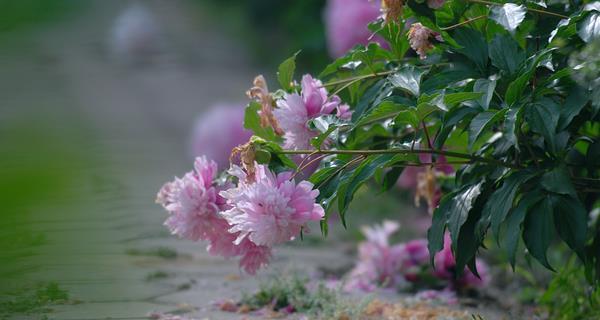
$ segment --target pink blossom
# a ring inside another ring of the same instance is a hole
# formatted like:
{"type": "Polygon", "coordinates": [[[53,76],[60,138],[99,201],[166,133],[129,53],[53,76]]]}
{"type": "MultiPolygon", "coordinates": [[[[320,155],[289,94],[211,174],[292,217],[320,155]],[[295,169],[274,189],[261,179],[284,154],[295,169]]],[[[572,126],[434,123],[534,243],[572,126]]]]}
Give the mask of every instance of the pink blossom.
{"type": "Polygon", "coordinates": [[[300,94],[294,93],[285,95],[283,99],[277,101],[278,108],[274,110],[274,114],[280,126],[285,132],[285,143],[283,147],[295,149],[308,149],[312,148],[310,142],[311,138],[318,136],[319,132],[311,130],[308,126],[307,122],[311,119],[330,114],[334,111],[342,119],[348,119],[352,116],[347,105],[341,103],[341,99],[337,95],[329,96],[327,91],[319,80],[313,78],[309,75],[304,75],[301,84],[302,89],[300,94]]]}
{"type": "Polygon", "coordinates": [[[264,266],[268,265],[270,259],[272,255],[272,249],[267,246],[260,246],[255,244],[247,238],[240,243],[239,247],[241,248],[242,256],[239,263],[240,267],[244,269],[247,273],[252,275],[256,274],[257,270],[264,266]]]}
{"type": "MultiPolygon", "coordinates": [[[[367,45],[373,33],[368,28],[369,23],[376,20],[380,15],[380,6],[378,1],[356,0],[329,0],[324,10],[324,16],[328,46],[330,55],[335,58],[342,56],[350,49],[359,44],[367,45]]],[[[372,40],[384,45],[384,40],[376,36],[372,40]]]]}
{"type": "Polygon", "coordinates": [[[220,193],[226,200],[230,208],[221,214],[232,227],[228,230],[233,233],[239,233],[235,243],[238,244],[247,238],[256,244],[270,246],[292,240],[309,221],[320,221],[324,215],[324,209],[314,201],[318,195],[318,190],[313,190],[313,185],[307,181],[302,181],[297,184],[290,180],[292,172],[284,172],[276,175],[263,165],[256,164],[255,178],[253,183],[247,183],[246,174],[238,166],[233,166],[229,173],[240,179],[238,185],[220,193]]]}
{"type": "Polygon", "coordinates": [[[182,178],[177,178],[172,182],[166,183],[158,193],[157,200],[170,214],[165,223],[172,233],[184,238],[195,241],[202,240],[208,241],[207,251],[211,254],[226,257],[241,256],[239,264],[248,274],[255,274],[260,267],[267,265],[271,257],[271,247],[257,245],[249,240],[236,241],[240,236],[239,232],[231,232],[232,227],[222,215],[222,211],[230,207],[218,192],[223,188],[232,186],[216,186],[213,182],[217,172],[216,162],[207,160],[206,157],[198,157],[195,162],[194,171],[188,173],[182,178]]]}
{"type": "Polygon", "coordinates": [[[157,197],[157,202],[161,204],[168,212],[169,216],[165,222],[170,231],[180,237],[196,241],[199,240],[207,240],[219,231],[214,228],[214,221],[219,219],[218,214],[220,202],[217,189],[211,185],[217,170],[216,162],[207,160],[205,157],[198,157],[195,162],[195,170],[186,174],[183,178],[177,178],[173,181],[165,184],[161,189],[157,197]]]}
{"type": "Polygon", "coordinates": [[[358,261],[355,267],[350,271],[349,280],[346,286],[347,290],[359,289],[365,291],[373,291],[377,286],[392,287],[403,282],[402,276],[399,272],[402,260],[404,246],[400,245],[391,246],[389,243],[389,237],[398,230],[399,226],[396,222],[386,221],[380,226],[368,227],[363,227],[362,231],[366,238],[366,241],[359,244],[359,248],[358,261]]]}
{"type": "Polygon", "coordinates": [[[243,105],[227,104],[221,103],[215,105],[201,115],[197,120],[191,137],[190,146],[191,151],[194,156],[205,155],[209,158],[214,160],[220,168],[225,168],[229,167],[229,157],[233,148],[248,141],[252,134],[251,132],[243,128],[244,110],[243,105]]]}
{"type": "Polygon", "coordinates": [[[427,246],[427,240],[423,239],[416,239],[408,242],[403,246],[401,268],[400,266],[400,271],[408,282],[414,282],[418,280],[423,268],[427,266],[429,262],[429,252],[427,246]]]}

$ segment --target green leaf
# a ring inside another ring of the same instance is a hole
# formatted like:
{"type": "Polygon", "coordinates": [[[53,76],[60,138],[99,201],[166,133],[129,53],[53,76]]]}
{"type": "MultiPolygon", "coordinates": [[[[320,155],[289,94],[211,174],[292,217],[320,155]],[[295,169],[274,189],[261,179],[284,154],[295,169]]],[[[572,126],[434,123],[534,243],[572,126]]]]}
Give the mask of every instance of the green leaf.
{"type": "Polygon", "coordinates": [[[468,148],[471,149],[473,145],[486,129],[487,129],[494,123],[500,120],[505,114],[508,109],[503,109],[498,111],[488,111],[482,112],[475,116],[471,121],[469,127],[468,148]]]}
{"type": "Polygon", "coordinates": [[[546,255],[547,250],[551,243],[554,237],[554,230],[552,198],[547,196],[540,202],[531,208],[528,212],[524,221],[523,239],[526,246],[531,255],[544,266],[549,269],[555,271],[548,262],[546,255]]]}
{"type": "Polygon", "coordinates": [[[375,122],[391,118],[397,115],[402,112],[407,111],[408,107],[403,105],[397,104],[393,102],[389,101],[384,101],[376,107],[370,112],[361,118],[356,124],[356,126],[361,126],[366,124],[375,122]]]}
{"type": "Polygon", "coordinates": [[[526,72],[510,83],[505,95],[505,99],[506,103],[510,106],[517,102],[522,95],[532,75],[530,72],[526,72]]]}
{"type": "Polygon", "coordinates": [[[560,166],[555,168],[551,171],[546,173],[542,176],[541,182],[541,186],[547,191],[559,194],[568,195],[575,198],[577,194],[572,184],[567,168],[564,166],[560,166]]]}
{"type": "Polygon", "coordinates": [[[513,206],[513,202],[518,191],[521,185],[525,183],[534,176],[533,172],[523,170],[522,171],[518,171],[503,179],[503,185],[491,195],[484,208],[484,218],[481,222],[485,223],[490,222],[491,224],[492,232],[498,237],[501,223],[505,220],[508,213],[513,206]]]}
{"type": "Polygon", "coordinates": [[[448,226],[453,244],[454,251],[456,251],[456,243],[458,242],[459,232],[460,229],[465,222],[475,201],[481,192],[481,188],[482,182],[478,183],[479,184],[463,186],[451,202],[447,213],[448,221],[448,226]]]}
{"type": "Polygon", "coordinates": [[[382,100],[383,98],[388,96],[391,91],[394,89],[388,84],[386,79],[381,79],[367,89],[359,100],[354,110],[352,117],[352,121],[355,122],[365,113],[369,111],[374,105],[378,105],[382,100]]]}
{"type": "Polygon", "coordinates": [[[257,102],[253,101],[248,104],[245,110],[244,123],[244,128],[251,130],[255,135],[266,140],[271,141],[278,142],[282,141],[281,137],[275,134],[271,127],[266,128],[261,126],[260,121],[259,112],[262,106],[257,102]]]}
{"type": "Polygon", "coordinates": [[[600,12],[596,11],[590,11],[587,15],[585,19],[577,24],[577,32],[580,38],[587,43],[588,43],[599,37],[600,37],[600,12]]]}
{"type": "Polygon", "coordinates": [[[462,48],[463,49],[456,50],[473,62],[482,73],[487,69],[488,59],[488,45],[483,35],[479,32],[470,28],[459,28],[453,33],[453,37],[462,48]]]}
{"type": "Polygon", "coordinates": [[[400,69],[395,73],[389,76],[388,78],[390,82],[394,87],[399,88],[411,94],[416,97],[418,97],[420,93],[420,85],[421,79],[425,71],[419,69],[412,66],[405,66],[400,69]]]}
{"type": "Polygon", "coordinates": [[[521,226],[527,213],[531,207],[537,203],[542,199],[542,195],[536,192],[532,192],[523,195],[517,206],[511,211],[506,219],[506,231],[504,244],[508,254],[509,261],[513,269],[515,268],[517,245],[518,247],[518,241],[521,235],[521,226]]]}
{"type": "Polygon", "coordinates": [[[575,116],[577,116],[585,106],[589,100],[589,95],[587,91],[576,85],[571,91],[565,100],[563,107],[561,109],[558,125],[558,131],[565,130],[575,116]]]}
{"type": "Polygon", "coordinates": [[[281,87],[283,89],[286,91],[289,91],[293,89],[292,83],[295,70],[296,66],[295,62],[296,58],[300,51],[298,51],[291,57],[287,59],[279,65],[277,75],[278,80],[281,87]]]}
{"type": "Polygon", "coordinates": [[[442,250],[444,241],[444,234],[447,222],[447,215],[451,208],[452,203],[455,196],[457,192],[452,192],[445,195],[441,200],[439,206],[435,210],[433,214],[431,227],[429,228],[427,233],[428,243],[428,248],[430,255],[430,261],[433,266],[434,264],[434,258],[436,253],[442,250]]]}
{"type": "Polygon", "coordinates": [[[401,123],[406,123],[413,127],[413,129],[415,129],[419,127],[419,119],[414,108],[413,108],[399,112],[397,116],[394,119],[394,124],[397,125],[401,123]]]}
{"type": "Polygon", "coordinates": [[[473,92],[482,93],[482,95],[477,102],[484,110],[488,110],[491,101],[493,97],[494,91],[496,87],[496,80],[479,79],[474,82],[473,92]]]}
{"type": "Polygon", "coordinates": [[[482,98],[483,95],[482,92],[460,92],[456,93],[449,93],[444,95],[443,98],[444,104],[448,107],[446,108],[451,109],[456,105],[463,102],[476,100],[482,98]]]}
{"type": "Polygon", "coordinates": [[[526,9],[523,5],[519,5],[512,3],[506,3],[501,6],[492,6],[490,13],[490,18],[498,23],[505,28],[508,32],[514,33],[514,32],[524,19],[526,14],[526,9]]]}
{"type": "Polygon", "coordinates": [[[376,155],[370,156],[360,164],[357,168],[350,172],[351,174],[347,181],[340,186],[338,193],[338,209],[343,216],[347,210],[349,205],[353,198],[355,193],[359,188],[363,184],[371,178],[372,178],[378,168],[382,166],[395,156],[392,154],[383,154],[381,155],[376,155]]]}
{"type": "Polygon", "coordinates": [[[541,102],[538,102],[527,105],[525,111],[525,117],[531,128],[535,132],[543,136],[546,142],[552,151],[556,151],[556,128],[558,123],[559,115],[558,106],[552,101],[548,99],[541,102]]]}
{"type": "Polygon", "coordinates": [[[387,172],[385,174],[382,182],[382,186],[381,191],[387,191],[394,187],[405,167],[401,167],[397,166],[392,168],[387,172]]]}
{"type": "Polygon", "coordinates": [[[493,65],[511,75],[515,74],[521,64],[525,58],[525,53],[519,48],[517,43],[508,35],[496,35],[494,39],[491,41],[489,49],[489,56],[493,65]]]}
{"type": "Polygon", "coordinates": [[[559,235],[567,244],[574,251],[583,259],[583,250],[587,235],[587,221],[588,217],[587,212],[579,200],[575,197],[556,196],[556,200],[554,203],[554,220],[557,231],[559,235]]]}

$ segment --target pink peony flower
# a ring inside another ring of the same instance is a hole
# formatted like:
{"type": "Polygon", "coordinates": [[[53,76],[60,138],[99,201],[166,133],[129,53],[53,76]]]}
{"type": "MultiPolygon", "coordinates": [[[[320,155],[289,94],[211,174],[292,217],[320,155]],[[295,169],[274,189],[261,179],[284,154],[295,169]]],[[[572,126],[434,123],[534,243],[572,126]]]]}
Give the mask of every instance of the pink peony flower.
{"type": "Polygon", "coordinates": [[[246,237],[239,245],[241,252],[242,256],[239,263],[240,267],[244,269],[247,273],[252,275],[256,274],[257,270],[264,266],[268,265],[270,259],[272,255],[272,249],[267,246],[260,246],[255,244],[246,237]]]}
{"type": "Polygon", "coordinates": [[[428,28],[417,22],[417,23],[412,24],[408,32],[409,43],[412,49],[416,51],[420,58],[421,59],[425,59],[427,56],[427,52],[434,48],[432,42],[431,44],[431,39],[434,38],[439,41],[443,40],[439,33],[435,32],[428,28]]]}
{"type": "MultiPolygon", "coordinates": [[[[324,10],[324,16],[328,46],[330,55],[334,58],[342,56],[350,49],[359,44],[367,45],[373,33],[368,28],[368,24],[373,21],[377,20],[380,15],[380,6],[378,1],[356,0],[329,0],[324,10]]],[[[377,36],[372,39],[381,45],[385,45],[384,40],[377,36]]]]}
{"type": "Polygon", "coordinates": [[[216,162],[207,160],[205,157],[198,157],[195,162],[195,170],[186,174],[183,178],[177,178],[173,181],[165,184],[161,189],[157,197],[157,202],[161,204],[168,212],[169,216],[165,222],[170,231],[180,237],[195,241],[200,240],[209,240],[214,234],[219,232],[215,226],[215,220],[218,220],[219,205],[223,200],[219,200],[218,191],[212,184],[217,168],[216,162]]]}
{"type": "Polygon", "coordinates": [[[429,261],[429,252],[427,246],[427,240],[423,239],[416,239],[410,241],[403,245],[403,251],[400,271],[408,282],[414,282],[419,279],[419,275],[424,267],[428,265],[429,261]]]}
{"type": "Polygon", "coordinates": [[[233,166],[229,173],[239,178],[238,186],[221,192],[220,195],[226,199],[230,208],[221,214],[232,227],[228,230],[233,233],[240,232],[235,242],[237,245],[247,238],[255,244],[270,246],[292,240],[309,221],[320,221],[324,215],[324,209],[314,201],[318,195],[318,190],[313,190],[313,185],[307,181],[302,181],[297,184],[290,180],[292,172],[284,172],[276,175],[263,165],[256,164],[255,179],[249,184],[245,172],[239,167],[233,166]]]}
{"type": "Polygon", "coordinates": [[[251,132],[243,128],[244,112],[243,105],[216,104],[200,116],[196,122],[191,138],[191,152],[195,157],[202,154],[210,158],[215,160],[219,167],[225,168],[229,167],[229,157],[233,148],[248,141],[252,134],[251,132]]]}
{"type": "Polygon", "coordinates": [[[390,246],[389,241],[389,237],[398,230],[399,226],[396,222],[386,221],[381,226],[367,227],[363,227],[362,231],[366,238],[366,241],[359,244],[359,252],[357,265],[350,272],[346,290],[352,290],[359,289],[365,291],[373,291],[377,286],[390,287],[403,283],[403,278],[399,271],[402,261],[404,247],[401,245],[390,246]]]}
{"type": "Polygon", "coordinates": [[[336,95],[328,97],[328,93],[319,80],[313,78],[309,75],[304,75],[301,84],[302,89],[301,94],[294,93],[285,95],[283,99],[277,101],[278,108],[274,110],[274,114],[280,126],[285,132],[284,136],[285,140],[284,147],[294,149],[311,149],[310,139],[319,135],[319,133],[310,129],[307,124],[308,120],[316,118],[320,116],[330,114],[334,111],[342,119],[348,119],[352,116],[347,105],[341,103],[341,99],[336,95]]]}
{"type": "Polygon", "coordinates": [[[248,274],[255,274],[259,268],[268,264],[271,257],[271,248],[266,246],[260,246],[248,240],[236,241],[240,236],[239,232],[231,232],[232,226],[222,216],[220,211],[229,208],[224,198],[219,195],[220,187],[212,184],[217,172],[216,162],[207,160],[206,157],[198,157],[195,162],[194,171],[188,173],[182,178],[177,178],[172,182],[166,183],[158,193],[157,200],[170,214],[165,223],[172,233],[184,238],[195,241],[203,240],[208,241],[207,251],[211,254],[226,257],[241,256],[239,264],[248,274]]]}

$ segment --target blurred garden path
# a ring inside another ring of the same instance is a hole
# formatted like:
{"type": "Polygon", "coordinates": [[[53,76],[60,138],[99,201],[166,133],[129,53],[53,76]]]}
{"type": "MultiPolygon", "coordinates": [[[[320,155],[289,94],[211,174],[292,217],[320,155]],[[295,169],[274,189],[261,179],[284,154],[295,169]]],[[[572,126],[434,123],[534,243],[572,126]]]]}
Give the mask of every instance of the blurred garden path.
{"type": "MultiPolygon", "coordinates": [[[[27,283],[55,281],[78,303],[51,307],[53,311],[47,314],[50,319],[143,318],[151,311],[193,310],[200,318],[210,315],[210,319],[238,318],[237,315],[209,311],[212,301],[239,297],[242,289],[252,291],[258,286],[255,279],[240,274],[236,262],[206,255],[204,245],[176,240],[161,226],[166,214],[153,201],[161,184],[190,169],[192,160],[186,153],[188,134],[195,119],[202,110],[216,101],[245,101],[244,94],[256,72],[246,58],[243,47],[220,32],[218,17],[202,11],[189,1],[146,1],[147,8],[155,14],[164,40],[162,51],[150,64],[133,66],[112,57],[107,43],[110,31],[117,16],[128,5],[128,1],[91,1],[65,21],[26,31],[25,35],[7,39],[11,49],[3,53],[0,85],[2,89],[1,128],[12,136],[27,136],[12,144],[23,154],[10,156],[35,159],[31,165],[58,172],[66,178],[60,189],[36,204],[34,198],[14,206],[16,228],[9,224],[3,226],[3,230],[11,229],[16,237],[39,240],[14,245],[4,252],[7,263],[0,270],[6,286],[16,288],[27,283]],[[40,159],[39,149],[45,146],[49,149],[44,155],[58,160],[40,159]],[[27,139],[30,132],[40,133],[27,139]]],[[[293,261],[294,266],[308,272],[325,259],[330,266],[347,262],[341,252],[328,253],[306,246],[302,249],[280,249],[272,270],[285,267],[293,261]]],[[[4,173],[9,173],[10,167],[3,166],[4,173]]]]}

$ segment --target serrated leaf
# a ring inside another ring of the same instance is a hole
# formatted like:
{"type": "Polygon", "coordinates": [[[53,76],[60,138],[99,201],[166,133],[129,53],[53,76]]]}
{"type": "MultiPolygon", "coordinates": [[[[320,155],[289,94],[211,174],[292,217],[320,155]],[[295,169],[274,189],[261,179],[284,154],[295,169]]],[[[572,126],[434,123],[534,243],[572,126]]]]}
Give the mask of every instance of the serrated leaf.
{"type": "Polygon", "coordinates": [[[540,182],[541,186],[547,191],[559,194],[568,195],[575,198],[577,195],[570,178],[567,168],[563,166],[555,168],[551,171],[544,174],[540,182]]]}
{"type": "Polygon", "coordinates": [[[561,131],[567,128],[567,127],[571,122],[574,117],[578,115],[585,106],[589,100],[589,95],[587,91],[578,86],[577,86],[572,89],[567,97],[561,110],[559,119],[558,124],[558,131],[561,131]]]}
{"type": "Polygon", "coordinates": [[[470,126],[469,124],[468,148],[471,149],[473,145],[486,129],[487,129],[495,122],[499,121],[504,115],[508,109],[504,109],[497,111],[488,111],[482,112],[475,116],[471,121],[470,126]]]}
{"type": "Polygon", "coordinates": [[[559,117],[559,110],[555,103],[547,99],[541,102],[538,102],[527,105],[525,111],[525,116],[528,123],[533,131],[543,136],[546,142],[552,151],[556,151],[556,129],[559,117]]]}
{"type": "Polygon", "coordinates": [[[515,74],[521,64],[525,59],[525,53],[519,47],[516,41],[514,41],[509,35],[496,35],[489,45],[489,56],[493,65],[500,69],[505,71],[510,75],[515,74]]]}
{"type": "Polygon", "coordinates": [[[471,60],[478,68],[482,73],[487,69],[488,59],[488,45],[483,35],[479,32],[470,28],[459,28],[453,33],[453,37],[462,48],[457,51],[471,60]]]}
{"type": "Polygon", "coordinates": [[[291,57],[287,59],[279,65],[277,74],[277,78],[282,89],[289,91],[293,88],[292,85],[293,78],[296,66],[295,62],[296,58],[300,51],[298,51],[291,57]]]}
{"type": "Polygon", "coordinates": [[[577,32],[580,38],[587,43],[588,43],[600,37],[600,12],[596,11],[590,11],[586,18],[582,21],[577,24],[577,32]]]}
{"type": "Polygon", "coordinates": [[[480,183],[473,185],[463,187],[452,200],[447,214],[448,220],[448,227],[451,237],[454,251],[456,251],[456,244],[458,241],[459,231],[460,229],[467,219],[470,211],[475,201],[481,192],[482,181],[480,183]]]}
{"type": "Polygon", "coordinates": [[[510,106],[517,102],[522,95],[532,75],[530,72],[526,72],[510,83],[505,95],[505,99],[506,103],[510,106]]]}
{"type": "Polygon", "coordinates": [[[548,262],[546,254],[547,250],[551,243],[554,237],[553,205],[550,197],[546,197],[530,209],[527,214],[524,221],[523,237],[525,245],[532,256],[545,267],[554,271],[554,270],[548,262]]]}
{"type": "Polygon", "coordinates": [[[367,181],[372,178],[378,168],[382,166],[395,156],[392,154],[383,154],[379,155],[369,156],[368,159],[363,161],[357,168],[352,171],[347,181],[340,186],[338,193],[338,209],[342,215],[346,212],[350,203],[353,199],[355,193],[359,188],[363,184],[367,181]]]}
{"type": "Polygon", "coordinates": [[[451,109],[458,104],[467,101],[471,101],[479,99],[484,95],[482,92],[460,92],[456,93],[450,93],[443,95],[443,100],[448,109],[451,109]]]}
{"type": "Polygon", "coordinates": [[[361,126],[366,124],[375,122],[387,119],[394,117],[403,111],[407,111],[408,107],[403,105],[397,104],[393,102],[389,101],[385,101],[380,104],[374,108],[367,114],[360,119],[356,124],[356,126],[361,126]]]}
{"type": "Polygon", "coordinates": [[[531,172],[527,171],[519,171],[512,174],[503,180],[502,186],[491,195],[484,207],[484,217],[482,220],[482,227],[486,227],[488,220],[491,225],[492,231],[498,240],[499,231],[501,223],[505,220],[508,213],[513,206],[513,202],[520,186],[530,180],[535,175],[531,172]]]}
{"type": "Polygon", "coordinates": [[[517,206],[512,210],[510,212],[506,219],[506,231],[504,244],[508,255],[509,261],[514,271],[516,259],[516,252],[519,239],[521,236],[521,226],[530,207],[534,205],[542,199],[541,194],[533,192],[523,195],[517,206]]]}
{"type": "Polygon", "coordinates": [[[501,6],[492,6],[490,13],[490,18],[498,23],[502,26],[508,31],[512,33],[514,32],[524,19],[526,14],[526,9],[523,5],[519,5],[512,3],[506,3],[501,6]]]}
{"type": "Polygon", "coordinates": [[[398,114],[394,119],[394,124],[397,125],[401,123],[406,123],[413,127],[415,129],[419,127],[419,120],[417,116],[416,111],[414,108],[410,108],[412,109],[405,110],[399,113],[398,114]]]}
{"type": "Polygon", "coordinates": [[[389,81],[394,87],[399,88],[411,94],[416,97],[418,97],[420,93],[420,82],[422,77],[425,72],[413,66],[405,66],[393,74],[388,77],[389,81]]]}
{"type": "Polygon", "coordinates": [[[583,249],[586,241],[587,225],[587,221],[588,217],[587,212],[579,200],[575,197],[557,196],[554,202],[554,220],[557,231],[559,235],[567,244],[574,251],[583,259],[583,249]]]}
{"type": "Polygon", "coordinates": [[[435,267],[434,262],[434,258],[436,253],[442,250],[444,242],[444,233],[446,228],[447,220],[447,216],[449,212],[454,198],[457,192],[451,192],[446,195],[442,198],[438,207],[434,211],[432,219],[432,223],[427,233],[428,243],[428,249],[430,256],[430,263],[435,267]]]}
{"type": "Polygon", "coordinates": [[[480,106],[485,110],[488,110],[491,101],[493,97],[494,91],[496,87],[496,80],[483,79],[479,79],[475,81],[473,89],[474,92],[481,93],[481,97],[477,101],[480,106]]]}

